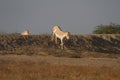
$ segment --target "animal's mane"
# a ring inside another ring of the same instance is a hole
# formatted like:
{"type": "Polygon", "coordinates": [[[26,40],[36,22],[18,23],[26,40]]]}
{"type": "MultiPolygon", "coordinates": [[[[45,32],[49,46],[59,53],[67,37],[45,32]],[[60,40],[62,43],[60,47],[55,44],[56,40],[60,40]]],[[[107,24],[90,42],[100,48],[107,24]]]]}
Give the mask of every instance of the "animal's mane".
{"type": "Polygon", "coordinates": [[[56,26],[62,31],[61,27],[57,25],[56,26]]]}

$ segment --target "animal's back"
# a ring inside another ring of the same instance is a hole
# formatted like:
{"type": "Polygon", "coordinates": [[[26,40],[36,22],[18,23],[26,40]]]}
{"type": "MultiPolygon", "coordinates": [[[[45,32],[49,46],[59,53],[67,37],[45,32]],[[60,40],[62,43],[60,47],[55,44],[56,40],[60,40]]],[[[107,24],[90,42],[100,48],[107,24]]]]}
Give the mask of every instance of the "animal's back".
{"type": "Polygon", "coordinates": [[[20,34],[23,35],[29,35],[29,30],[25,30],[20,34]]]}

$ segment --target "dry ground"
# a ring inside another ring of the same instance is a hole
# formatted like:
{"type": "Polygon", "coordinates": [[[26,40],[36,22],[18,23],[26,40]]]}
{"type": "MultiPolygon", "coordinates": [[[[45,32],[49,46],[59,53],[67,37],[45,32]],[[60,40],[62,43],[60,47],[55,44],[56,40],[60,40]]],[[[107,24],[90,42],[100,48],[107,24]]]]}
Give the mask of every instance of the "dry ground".
{"type": "Polygon", "coordinates": [[[118,34],[104,34],[96,35],[98,34],[84,35],[72,35],[70,36],[70,40],[64,40],[65,44],[65,50],[63,50],[59,49],[59,44],[61,43],[56,44],[52,41],[51,40],[51,36],[50,34],[34,35],[30,35],[27,41],[21,35],[17,34],[1,34],[0,37],[0,80],[120,80],[120,35],[118,34]]]}
{"type": "Polygon", "coordinates": [[[69,58],[61,57],[45,56],[31,55],[33,56],[21,55],[1,55],[0,58],[0,80],[120,80],[120,75],[119,77],[120,71],[120,60],[119,56],[118,58],[69,58]]]}

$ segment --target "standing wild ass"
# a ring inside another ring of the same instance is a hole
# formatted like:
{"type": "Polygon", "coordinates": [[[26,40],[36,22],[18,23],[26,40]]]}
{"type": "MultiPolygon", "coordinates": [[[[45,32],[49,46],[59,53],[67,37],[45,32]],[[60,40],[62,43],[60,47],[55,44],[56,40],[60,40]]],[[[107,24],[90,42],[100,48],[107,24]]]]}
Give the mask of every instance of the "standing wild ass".
{"type": "Polygon", "coordinates": [[[63,39],[65,38],[68,39],[70,38],[70,33],[68,32],[63,32],[59,26],[54,26],[53,29],[53,40],[54,38],[57,45],[57,39],[58,37],[61,41],[61,45],[60,43],[61,46],[61,49],[65,48],[64,47],[63,39]]]}

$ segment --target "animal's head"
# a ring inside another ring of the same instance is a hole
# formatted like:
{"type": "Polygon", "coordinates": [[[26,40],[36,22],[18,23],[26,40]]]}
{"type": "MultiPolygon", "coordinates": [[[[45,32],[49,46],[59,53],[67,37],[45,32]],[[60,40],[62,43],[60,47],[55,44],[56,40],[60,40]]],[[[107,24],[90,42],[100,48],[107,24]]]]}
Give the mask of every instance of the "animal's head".
{"type": "Polygon", "coordinates": [[[69,39],[70,39],[70,32],[66,32],[66,38],[69,39]]]}

